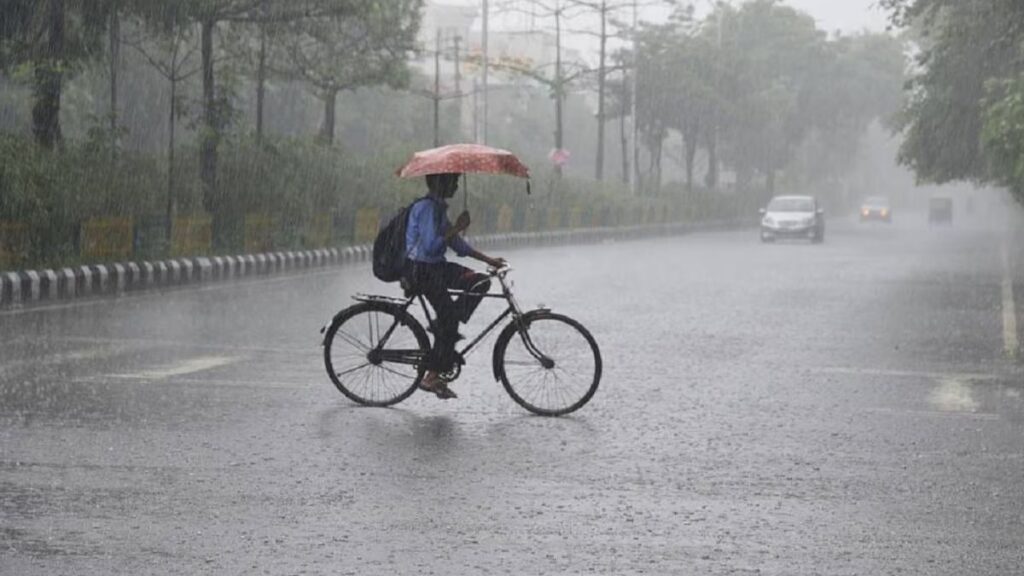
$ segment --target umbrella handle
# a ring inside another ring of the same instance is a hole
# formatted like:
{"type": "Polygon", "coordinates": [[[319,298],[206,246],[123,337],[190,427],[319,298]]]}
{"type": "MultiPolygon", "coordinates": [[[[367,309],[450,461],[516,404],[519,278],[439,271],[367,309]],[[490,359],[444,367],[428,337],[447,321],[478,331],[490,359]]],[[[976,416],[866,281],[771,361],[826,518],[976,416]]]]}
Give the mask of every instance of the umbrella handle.
{"type": "Polygon", "coordinates": [[[468,177],[466,173],[463,173],[463,179],[464,201],[464,211],[468,212],[468,177]]]}

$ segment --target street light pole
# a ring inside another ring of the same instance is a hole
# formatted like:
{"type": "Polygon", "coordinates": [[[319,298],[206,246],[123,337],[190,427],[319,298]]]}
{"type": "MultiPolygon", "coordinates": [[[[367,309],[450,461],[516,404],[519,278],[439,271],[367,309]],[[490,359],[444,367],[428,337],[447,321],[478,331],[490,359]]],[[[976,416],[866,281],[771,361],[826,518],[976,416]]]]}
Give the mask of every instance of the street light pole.
{"type": "Polygon", "coordinates": [[[439,27],[436,32],[435,71],[435,77],[433,99],[433,126],[434,148],[440,146],[440,102],[441,98],[440,89],[440,61],[442,45],[442,32],[439,27]]]}
{"type": "Polygon", "coordinates": [[[637,103],[638,97],[637,90],[638,86],[639,56],[637,35],[638,31],[638,4],[637,0],[633,0],[633,20],[632,24],[633,32],[633,69],[631,93],[632,142],[633,173],[630,179],[630,187],[631,195],[636,196],[638,191],[639,169],[639,160],[637,103]]]}
{"type": "Polygon", "coordinates": [[[489,92],[489,0],[482,0],[482,35],[481,42],[483,63],[482,61],[482,92],[483,107],[482,116],[482,144],[488,144],[488,122],[489,92]]]}

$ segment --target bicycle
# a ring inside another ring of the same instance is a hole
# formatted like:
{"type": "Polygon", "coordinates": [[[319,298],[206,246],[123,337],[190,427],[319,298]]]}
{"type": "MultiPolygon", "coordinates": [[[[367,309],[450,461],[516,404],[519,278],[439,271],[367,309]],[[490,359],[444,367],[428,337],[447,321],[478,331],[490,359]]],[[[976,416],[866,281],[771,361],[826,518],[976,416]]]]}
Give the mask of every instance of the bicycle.
{"type": "MultiPolygon", "coordinates": [[[[597,343],[588,330],[576,320],[544,308],[523,312],[513,294],[507,277],[513,268],[506,266],[499,269],[488,269],[487,276],[498,280],[501,290],[477,296],[507,301],[507,308],[457,354],[454,369],[440,376],[448,384],[458,379],[467,356],[502,323],[509,320],[495,341],[492,356],[493,374],[513,400],[528,411],[544,416],[562,416],[580,409],[594,396],[601,378],[602,360],[597,343]]],[[[338,312],[329,325],[322,328],[325,367],[331,380],[341,393],[358,404],[376,407],[392,406],[408,398],[418,389],[426,371],[422,364],[432,346],[426,331],[409,309],[418,300],[429,325],[434,323],[423,295],[406,293],[406,298],[359,294],[353,297],[358,303],[338,312]]],[[[465,295],[470,291],[448,290],[451,296],[465,295]]]]}

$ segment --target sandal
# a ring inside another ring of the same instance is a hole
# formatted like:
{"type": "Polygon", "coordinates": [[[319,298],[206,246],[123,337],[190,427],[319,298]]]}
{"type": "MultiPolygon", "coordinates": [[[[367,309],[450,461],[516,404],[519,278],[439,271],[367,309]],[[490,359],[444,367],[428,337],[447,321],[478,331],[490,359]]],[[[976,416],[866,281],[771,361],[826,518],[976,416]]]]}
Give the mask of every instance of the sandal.
{"type": "Polygon", "coordinates": [[[456,393],[450,389],[444,381],[440,379],[436,379],[431,383],[422,382],[418,385],[421,390],[435,394],[439,399],[453,399],[458,397],[456,393]]]}

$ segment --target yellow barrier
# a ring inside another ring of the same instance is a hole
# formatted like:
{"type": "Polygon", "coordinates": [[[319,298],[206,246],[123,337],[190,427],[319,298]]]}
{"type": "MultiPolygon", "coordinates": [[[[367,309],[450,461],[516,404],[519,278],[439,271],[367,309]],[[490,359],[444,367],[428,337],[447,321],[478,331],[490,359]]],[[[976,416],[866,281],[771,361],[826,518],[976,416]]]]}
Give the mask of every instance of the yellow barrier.
{"type": "Polygon", "coordinates": [[[572,229],[582,228],[584,219],[584,208],[579,206],[578,206],[571,209],[569,216],[568,227],[572,229]]]}
{"type": "Polygon", "coordinates": [[[244,227],[244,240],[245,252],[250,254],[270,252],[274,250],[273,234],[274,230],[274,222],[271,216],[264,214],[249,214],[245,216],[244,227]]]}
{"type": "Polygon", "coordinates": [[[354,237],[356,243],[364,243],[374,241],[379,230],[380,217],[380,213],[379,209],[373,208],[364,208],[357,211],[355,222],[354,237]]]}
{"type": "Polygon", "coordinates": [[[131,258],[133,245],[133,221],[129,218],[98,218],[89,220],[82,225],[81,232],[80,254],[84,258],[90,260],[118,260],[131,258]]]}
{"type": "Polygon", "coordinates": [[[20,267],[27,259],[30,244],[27,224],[19,222],[0,222],[0,269],[20,267]]]}
{"type": "Polygon", "coordinates": [[[562,210],[558,208],[549,208],[547,213],[546,224],[546,228],[549,230],[554,230],[562,228],[562,210]]]}
{"type": "Polygon", "coordinates": [[[500,207],[496,224],[496,233],[508,233],[512,231],[513,225],[514,212],[511,206],[505,204],[500,207]]]}
{"type": "Polygon", "coordinates": [[[331,234],[332,220],[330,214],[326,213],[317,213],[307,225],[305,235],[306,248],[322,248],[331,245],[331,234]]]}
{"type": "Polygon", "coordinates": [[[208,254],[211,250],[212,242],[212,221],[210,216],[204,215],[197,216],[178,217],[174,219],[172,230],[171,257],[183,257],[208,254]]]}
{"type": "Polygon", "coordinates": [[[538,231],[540,224],[540,215],[538,210],[526,206],[524,215],[523,230],[529,232],[538,231]]]}

